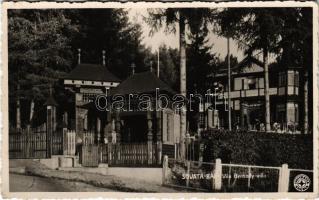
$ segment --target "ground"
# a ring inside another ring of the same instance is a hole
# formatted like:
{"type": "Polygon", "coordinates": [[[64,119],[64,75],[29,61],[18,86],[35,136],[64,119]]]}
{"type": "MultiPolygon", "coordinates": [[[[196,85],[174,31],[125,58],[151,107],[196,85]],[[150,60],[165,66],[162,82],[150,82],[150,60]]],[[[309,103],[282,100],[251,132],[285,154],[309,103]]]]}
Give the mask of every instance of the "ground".
{"type": "MultiPolygon", "coordinates": [[[[167,193],[176,192],[183,192],[183,191],[165,187],[155,182],[137,180],[137,179],[121,177],[112,175],[104,175],[83,171],[69,171],[50,169],[43,165],[37,161],[25,159],[17,159],[15,160],[9,160],[10,175],[9,180],[11,192],[16,191],[41,191],[45,192],[50,191],[58,191],[62,192],[64,191],[95,192],[97,191],[102,192],[106,191],[133,192],[163,192],[167,193]]],[[[130,168],[126,169],[130,171],[130,168]]]]}
{"type": "Polygon", "coordinates": [[[71,181],[40,177],[34,176],[30,176],[18,174],[14,174],[10,173],[9,178],[9,182],[10,192],[66,192],[104,192],[115,191],[110,189],[97,187],[84,183],[71,181]]]}

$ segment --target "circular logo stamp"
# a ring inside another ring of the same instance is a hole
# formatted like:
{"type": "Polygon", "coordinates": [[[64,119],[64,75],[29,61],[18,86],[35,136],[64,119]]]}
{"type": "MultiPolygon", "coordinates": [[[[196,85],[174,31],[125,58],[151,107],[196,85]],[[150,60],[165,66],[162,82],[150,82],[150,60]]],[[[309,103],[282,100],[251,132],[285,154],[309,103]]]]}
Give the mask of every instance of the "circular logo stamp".
{"type": "Polygon", "coordinates": [[[298,191],[303,192],[309,189],[311,182],[310,178],[306,175],[304,174],[300,174],[298,175],[294,178],[293,185],[294,183],[294,188],[298,191]]]}

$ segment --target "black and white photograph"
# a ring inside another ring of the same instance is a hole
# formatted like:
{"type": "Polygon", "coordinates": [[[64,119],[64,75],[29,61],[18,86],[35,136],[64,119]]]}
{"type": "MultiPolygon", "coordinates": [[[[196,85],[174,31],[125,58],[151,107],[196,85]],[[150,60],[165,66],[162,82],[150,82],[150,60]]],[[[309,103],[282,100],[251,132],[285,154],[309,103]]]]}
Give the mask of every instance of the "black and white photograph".
{"type": "Polygon", "coordinates": [[[2,150],[7,168],[7,195],[32,194],[67,192],[98,192],[102,196],[154,193],[173,195],[188,193],[203,194],[211,198],[232,193],[229,198],[242,194],[284,194],[293,197],[308,198],[318,196],[318,89],[317,85],[318,23],[318,5],[312,2],[240,3],[219,4],[211,3],[137,3],[133,4],[91,3],[40,3],[24,4],[4,3],[2,19],[4,23],[3,56],[3,83],[2,90],[4,127],[2,137],[2,150]]]}

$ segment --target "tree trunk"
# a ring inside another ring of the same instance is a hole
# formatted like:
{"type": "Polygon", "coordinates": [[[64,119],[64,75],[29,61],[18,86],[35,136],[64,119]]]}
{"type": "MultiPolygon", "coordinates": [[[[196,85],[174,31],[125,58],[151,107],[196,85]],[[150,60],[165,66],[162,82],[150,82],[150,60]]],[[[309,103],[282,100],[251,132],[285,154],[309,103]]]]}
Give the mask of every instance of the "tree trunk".
{"type": "Polygon", "coordinates": [[[30,109],[30,113],[29,124],[31,125],[32,120],[34,113],[34,99],[32,99],[31,102],[30,109]]]}
{"type": "Polygon", "coordinates": [[[309,121],[308,123],[308,75],[307,71],[305,71],[304,80],[304,128],[303,126],[304,130],[304,134],[307,134],[308,132],[308,127],[309,129],[308,125],[309,121]]]}
{"type": "Polygon", "coordinates": [[[265,47],[263,50],[264,72],[264,87],[265,105],[265,124],[266,132],[269,132],[270,130],[270,105],[269,88],[269,81],[268,56],[268,51],[265,47]]]}
{"type": "MultiPolygon", "coordinates": [[[[186,97],[186,49],[185,30],[185,20],[181,12],[179,12],[180,16],[179,24],[180,34],[180,94],[186,97]]],[[[180,140],[180,158],[183,159],[185,158],[185,145],[186,125],[186,106],[184,105],[181,110],[180,131],[181,131],[180,140]]]]}
{"type": "Polygon", "coordinates": [[[20,98],[19,94],[20,90],[20,84],[18,83],[17,87],[17,91],[16,106],[16,128],[19,129],[21,128],[21,121],[20,106],[20,98]]]}

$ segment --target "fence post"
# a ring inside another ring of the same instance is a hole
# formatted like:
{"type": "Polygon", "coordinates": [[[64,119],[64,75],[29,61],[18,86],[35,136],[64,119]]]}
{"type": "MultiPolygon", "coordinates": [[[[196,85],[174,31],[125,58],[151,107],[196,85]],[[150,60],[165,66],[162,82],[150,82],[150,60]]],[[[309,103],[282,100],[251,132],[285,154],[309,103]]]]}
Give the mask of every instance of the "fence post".
{"type": "Polygon", "coordinates": [[[215,164],[215,168],[213,172],[213,191],[217,191],[221,190],[222,184],[222,166],[221,159],[217,158],[215,164]]]}
{"type": "Polygon", "coordinates": [[[202,166],[203,158],[204,145],[201,141],[200,139],[199,144],[199,164],[197,165],[202,166]]]}
{"type": "Polygon", "coordinates": [[[30,140],[31,132],[30,134],[31,129],[30,131],[30,125],[28,125],[26,131],[26,138],[25,136],[26,140],[26,148],[27,146],[26,151],[26,158],[29,158],[30,156],[30,149],[31,147],[30,142],[31,138],[30,140]]]}
{"type": "Polygon", "coordinates": [[[288,192],[289,188],[289,180],[290,172],[288,168],[288,165],[287,164],[283,164],[280,170],[278,184],[278,192],[288,192]]]}
{"type": "Polygon", "coordinates": [[[75,155],[76,149],[76,132],[73,130],[71,133],[71,142],[72,140],[71,145],[72,143],[71,148],[71,155],[75,155]]]}
{"type": "Polygon", "coordinates": [[[147,138],[147,144],[148,154],[147,159],[148,157],[148,162],[146,162],[150,165],[153,164],[152,155],[152,139],[153,141],[152,134],[153,131],[152,126],[153,126],[152,119],[152,113],[149,111],[147,111],[147,123],[148,127],[147,138]]]}
{"type": "Polygon", "coordinates": [[[162,141],[161,143],[162,139],[162,129],[161,125],[162,115],[161,115],[162,113],[160,111],[156,113],[157,115],[157,127],[158,125],[156,136],[157,146],[156,144],[157,148],[156,146],[157,150],[157,154],[156,157],[157,163],[159,166],[162,162],[162,141]]]}
{"type": "Polygon", "coordinates": [[[163,163],[162,174],[162,183],[164,186],[166,182],[166,178],[168,169],[168,157],[166,154],[163,159],[163,163]]]}
{"type": "MultiPolygon", "coordinates": [[[[187,175],[189,178],[190,171],[190,161],[187,161],[186,165],[187,163],[187,175]]],[[[186,180],[186,187],[189,187],[189,179],[188,177],[186,180]]]]}
{"type": "Polygon", "coordinates": [[[63,127],[63,132],[62,130],[63,134],[62,132],[63,137],[62,135],[63,139],[62,138],[63,144],[62,142],[63,145],[63,155],[67,155],[67,140],[68,142],[67,135],[67,128],[65,127],[63,127]]]}

